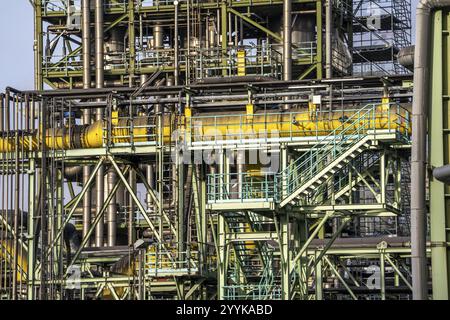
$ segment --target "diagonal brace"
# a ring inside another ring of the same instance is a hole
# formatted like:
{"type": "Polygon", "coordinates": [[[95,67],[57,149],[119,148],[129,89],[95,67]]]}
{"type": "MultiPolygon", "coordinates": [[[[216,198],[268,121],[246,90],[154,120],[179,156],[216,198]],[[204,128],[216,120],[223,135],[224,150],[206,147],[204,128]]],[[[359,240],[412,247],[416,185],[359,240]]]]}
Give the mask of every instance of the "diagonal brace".
{"type": "Polygon", "coordinates": [[[162,248],[166,253],[169,259],[173,262],[173,259],[170,253],[168,252],[166,247],[162,240],[161,236],[156,229],[156,228],[148,216],[148,215],[145,209],[137,197],[135,193],[122,173],[120,169],[112,156],[108,155],[108,158],[115,169],[118,175],[122,181],[138,207],[149,226],[153,232],[156,238],[159,242],[162,248]]]}
{"type": "MultiPolygon", "coordinates": [[[[66,270],[66,275],[70,267],[74,264],[81,252],[88,242],[96,226],[103,217],[104,213],[119,187],[121,181],[118,180],[114,185],[112,189],[109,193],[107,198],[104,202],[100,210],[96,215],[95,218],[86,234],[82,240],[82,241],[74,256],[71,260],[71,261],[66,270]]],[[[126,174],[130,168],[128,165],[125,169],[124,173],[126,174]]]]}

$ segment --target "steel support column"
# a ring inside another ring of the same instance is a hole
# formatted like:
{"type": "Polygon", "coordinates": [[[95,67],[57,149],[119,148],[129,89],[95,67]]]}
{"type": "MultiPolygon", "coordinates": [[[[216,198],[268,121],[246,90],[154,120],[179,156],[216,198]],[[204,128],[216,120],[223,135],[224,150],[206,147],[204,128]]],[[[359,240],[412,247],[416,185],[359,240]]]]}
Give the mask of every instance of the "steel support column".
{"type": "MultiPolygon", "coordinates": [[[[432,23],[433,27],[432,36],[433,41],[431,59],[432,59],[431,72],[431,109],[429,113],[429,151],[430,167],[437,168],[450,163],[449,142],[448,112],[450,105],[448,97],[450,93],[449,35],[450,19],[450,10],[440,10],[433,14],[432,23]]],[[[449,300],[450,274],[449,230],[450,226],[450,186],[445,184],[430,175],[430,216],[432,282],[433,300],[449,300]]]]}

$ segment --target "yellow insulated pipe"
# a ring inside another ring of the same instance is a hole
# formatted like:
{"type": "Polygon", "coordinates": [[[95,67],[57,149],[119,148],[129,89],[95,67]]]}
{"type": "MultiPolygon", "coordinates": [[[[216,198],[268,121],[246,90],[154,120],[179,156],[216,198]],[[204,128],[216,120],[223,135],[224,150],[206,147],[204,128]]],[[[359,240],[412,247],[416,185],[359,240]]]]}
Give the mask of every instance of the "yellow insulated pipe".
{"type": "MultiPolygon", "coordinates": [[[[97,121],[88,126],[74,126],[62,128],[50,129],[46,130],[45,140],[47,148],[57,150],[79,149],[88,148],[97,148],[103,146],[104,127],[107,123],[103,121],[97,121]]],[[[126,119],[120,119],[116,125],[112,127],[112,140],[114,143],[125,142],[130,142],[130,120],[126,119]]],[[[148,141],[147,124],[150,118],[144,117],[136,117],[133,122],[134,127],[133,142],[143,142],[148,141]]],[[[33,135],[23,136],[19,136],[19,146],[26,151],[38,151],[41,140],[38,133],[33,135]]],[[[0,138],[0,153],[7,152],[14,152],[16,143],[14,136],[8,137],[0,138]]]]}
{"type": "MultiPolygon", "coordinates": [[[[287,113],[263,113],[232,115],[217,114],[213,116],[201,117],[181,117],[179,124],[173,123],[171,119],[165,118],[163,132],[164,142],[171,142],[173,128],[178,128],[181,135],[192,133],[192,140],[211,140],[221,137],[221,139],[230,139],[242,137],[254,138],[256,134],[277,135],[281,137],[301,137],[326,135],[339,128],[350,134],[354,133],[357,127],[364,125],[371,129],[386,129],[397,130],[403,133],[410,132],[409,114],[406,109],[391,108],[391,112],[384,106],[379,106],[372,116],[366,115],[366,119],[355,123],[356,117],[348,121],[348,125],[343,125],[344,121],[353,116],[355,112],[323,112],[315,119],[316,113],[303,110],[294,111],[287,113]]],[[[49,149],[64,150],[102,147],[106,124],[104,121],[98,121],[88,126],[74,126],[47,130],[45,137],[46,144],[49,149]]],[[[132,138],[134,142],[156,141],[159,133],[152,123],[153,117],[138,116],[132,121],[128,119],[119,119],[111,124],[111,142],[116,143],[131,143],[130,126],[134,126],[132,138]]],[[[37,133],[31,136],[19,137],[19,145],[23,146],[24,150],[39,150],[40,140],[37,133]]],[[[0,152],[11,152],[15,150],[15,137],[0,138],[0,152]]]]}
{"type": "Polygon", "coordinates": [[[244,138],[255,138],[258,134],[267,136],[294,137],[321,136],[330,134],[335,129],[337,134],[344,130],[346,134],[351,134],[355,132],[358,127],[364,126],[370,129],[388,129],[397,130],[403,133],[410,132],[410,127],[408,115],[408,111],[400,108],[399,112],[389,112],[378,107],[377,112],[372,113],[373,117],[369,114],[364,118],[359,121],[357,117],[350,119],[347,125],[343,123],[355,114],[351,112],[343,112],[321,113],[317,119],[313,115],[307,111],[284,113],[274,113],[276,114],[265,113],[235,116],[231,115],[222,115],[207,117],[193,117],[191,121],[191,125],[193,136],[193,141],[199,140],[230,139],[243,137],[244,138]]]}
{"type": "MultiPolygon", "coordinates": [[[[26,273],[28,269],[27,251],[24,249],[19,250],[17,257],[17,264],[18,268],[16,272],[17,272],[17,282],[27,281],[26,273]]],[[[14,254],[14,240],[10,239],[10,240],[6,239],[1,241],[0,253],[0,257],[6,261],[10,261],[12,262],[14,254]]],[[[10,265],[10,268],[14,267],[10,265]]]]}

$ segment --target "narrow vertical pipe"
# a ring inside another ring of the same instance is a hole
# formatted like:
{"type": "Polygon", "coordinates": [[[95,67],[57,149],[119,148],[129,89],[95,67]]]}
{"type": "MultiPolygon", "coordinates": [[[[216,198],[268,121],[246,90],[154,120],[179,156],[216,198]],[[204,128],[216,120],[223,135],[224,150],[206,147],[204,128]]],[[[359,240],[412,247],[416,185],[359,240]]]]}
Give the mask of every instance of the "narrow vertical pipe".
{"type": "Polygon", "coordinates": [[[0,132],[3,132],[4,130],[4,94],[0,94],[0,132]]]}
{"type": "MultiPolygon", "coordinates": [[[[88,90],[91,86],[91,79],[90,56],[91,52],[90,37],[90,0],[82,0],[82,42],[83,64],[83,88],[88,90]]],[[[91,204],[92,200],[91,195],[91,189],[88,189],[83,199],[83,226],[82,237],[86,236],[91,224],[91,204]]],[[[90,125],[91,115],[90,109],[83,109],[83,125],[90,125]]],[[[83,166],[83,184],[85,185],[89,178],[91,170],[90,171],[90,166],[83,166]]]]}
{"type": "Polygon", "coordinates": [[[187,43],[186,65],[185,80],[186,84],[190,84],[190,60],[191,54],[190,50],[191,34],[191,25],[190,8],[190,4],[191,0],[187,0],[186,12],[187,14],[187,33],[186,37],[187,43]]]}
{"type": "Polygon", "coordinates": [[[221,42],[221,35],[222,37],[221,28],[221,9],[217,9],[216,14],[216,43],[218,46],[221,42]]]}
{"type": "MultiPolygon", "coordinates": [[[[103,88],[104,84],[104,29],[103,4],[103,0],[95,0],[95,48],[96,66],[95,71],[96,69],[96,88],[103,88]]],[[[102,109],[97,110],[101,113],[102,109]]]]}
{"type": "Polygon", "coordinates": [[[208,15],[205,20],[205,48],[208,49],[209,49],[210,43],[210,34],[209,19],[209,15],[208,15]]]}
{"type": "Polygon", "coordinates": [[[243,20],[241,17],[239,20],[239,43],[240,45],[244,45],[244,31],[243,20]]]}
{"type": "Polygon", "coordinates": [[[34,84],[35,90],[43,90],[43,75],[42,71],[43,51],[43,34],[42,29],[43,31],[42,12],[42,0],[34,0],[34,31],[35,29],[34,38],[34,59],[35,79],[34,84]]]}
{"type": "Polygon", "coordinates": [[[228,12],[228,43],[226,43],[232,45],[233,41],[232,36],[232,25],[233,27],[231,12],[228,12]]]}
{"type": "Polygon", "coordinates": [[[83,68],[83,88],[86,89],[90,88],[91,84],[91,80],[90,57],[91,52],[90,37],[90,0],[82,0],[82,46],[83,68]]]}
{"type": "Polygon", "coordinates": [[[174,50],[174,80],[176,87],[179,83],[179,38],[178,40],[179,36],[178,15],[178,1],[174,1],[175,10],[174,11],[174,44],[173,42],[174,50]]]}
{"type": "MultiPolygon", "coordinates": [[[[116,196],[114,195],[110,202],[108,206],[107,219],[107,242],[110,247],[116,245],[117,227],[117,213],[116,196]]],[[[110,193],[116,183],[117,179],[117,175],[113,168],[108,171],[108,190],[110,193]]]]}
{"type": "Polygon", "coordinates": [[[17,300],[18,296],[17,281],[17,277],[19,272],[18,263],[19,237],[19,230],[20,198],[20,185],[19,162],[19,152],[20,148],[19,141],[19,114],[18,109],[19,107],[17,97],[13,103],[15,115],[14,124],[14,130],[16,130],[15,137],[15,158],[14,181],[14,219],[13,228],[14,232],[13,257],[13,271],[12,292],[13,290],[12,300],[17,300]]]}
{"type": "Polygon", "coordinates": [[[135,15],[134,11],[135,1],[128,1],[128,12],[129,20],[128,24],[129,42],[129,80],[129,87],[133,87],[135,84],[136,61],[136,40],[135,19],[135,15]]]}
{"type": "Polygon", "coordinates": [[[386,286],[385,267],[385,257],[384,252],[381,252],[380,255],[380,286],[381,300],[386,300],[386,286]]]}
{"type": "MultiPolygon", "coordinates": [[[[128,215],[128,245],[132,245],[135,241],[136,235],[135,237],[134,224],[134,220],[135,206],[133,197],[129,193],[129,197],[128,202],[129,202],[128,215]]],[[[129,183],[132,189],[136,191],[136,172],[132,169],[129,174],[129,183]]]]}
{"type": "MultiPolygon", "coordinates": [[[[96,88],[103,88],[104,84],[104,41],[103,18],[103,0],[95,0],[95,52],[96,68],[95,66],[96,74],[96,88]]],[[[100,211],[104,201],[104,165],[98,171],[96,175],[96,189],[97,193],[96,198],[96,209],[97,215],[100,211]]],[[[96,226],[95,235],[95,243],[97,247],[103,246],[103,242],[104,224],[102,218],[96,226]]],[[[96,111],[96,120],[100,122],[103,118],[103,109],[99,107],[96,111]]]]}
{"type": "Polygon", "coordinates": [[[325,60],[326,58],[326,78],[330,79],[331,77],[332,79],[332,0],[327,0],[326,3],[326,18],[325,33],[326,35],[325,40],[326,46],[325,44],[326,55],[325,60]]]}
{"type": "Polygon", "coordinates": [[[236,161],[237,168],[238,194],[240,199],[242,199],[243,195],[243,184],[244,180],[245,160],[245,151],[243,150],[239,150],[235,152],[237,152],[236,161]]]}
{"type": "Polygon", "coordinates": [[[291,26],[292,22],[291,21],[292,5],[291,0],[284,0],[283,3],[283,80],[288,81],[292,79],[292,51],[291,47],[292,43],[291,26]]]}
{"type": "Polygon", "coordinates": [[[226,1],[221,3],[220,16],[220,41],[222,52],[222,76],[227,76],[228,72],[227,71],[227,21],[227,5],[226,1]]]}
{"type": "Polygon", "coordinates": [[[4,127],[7,132],[11,131],[10,130],[10,107],[9,109],[10,103],[10,91],[8,88],[5,93],[4,112],[4,127]]]}
{"type": "Polygon", "coordinates": [[[239,45],[239,37],[240,33],[238,31],[238,18],[236,15],[234,18],[234,34],[235,32],[234,39],[234,43],[236,47],[239,45]]]}

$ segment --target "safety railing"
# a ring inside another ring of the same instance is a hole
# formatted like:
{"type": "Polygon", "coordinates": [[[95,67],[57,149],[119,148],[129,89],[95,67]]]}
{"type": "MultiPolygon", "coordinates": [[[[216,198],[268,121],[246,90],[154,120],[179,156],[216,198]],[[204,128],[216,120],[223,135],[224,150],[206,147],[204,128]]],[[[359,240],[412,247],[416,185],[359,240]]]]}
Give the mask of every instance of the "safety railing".
{"type": "MultiPolygon", "coordinates": [[[[174,2],[177,0],[140,0],[138,4],[141,7],[157,7],[161,6],[174,5],[174,2]]],[[[179,5],[180,4],[184,2],[186,2],[186,0],[178,0],[179,5]]]]}
{"type": "Polygon", "coordinates": [[[102,131],[103,145],[110,147],[114,146],[116,147],[123,146],[130,147],[155,145],[157,140],[157,134],[155,120],[155,116],[139,116],[135,117],[125,116],[116,116],[108,115],[108,121],[104,121],[102,131]]]}
{"type": "Polygon", "coordinates": [[[106,11],[121,9],[119,10],[125,12],[128,6],[128,0],[107,0],[105,1],[104,2],[104,7],[105,11],[106,11]]]}
{"type": "MultiPolygon", "coordinates": [[[[369,134],[384,134],[395,135],[395,139],[401,143],[409,143],[410,130],[411,126],[409,112],[397,104],[386,104],[370,104],[354,112],[347,110],[340,118],[340,125],[333,130],[329,129],[318,130],[312,135],[317,138],[317,142],[306,152],[282,171],[276,174],[272,173],[262,173],[258,175],[250,173],[208,174],[208,203],[226,202],[279,201],[291,194],[305,183],[310,180],[328,165],[369,134]]],[[[219,128],[224,125],[222,120],[213,117],[203,123],[216,128],[209,138],[207,132],[193,130],[192,139],[195,143],[197,138],[204,139],[200,134],[204,135],[211,141],[218,143],[232,138],[235,144],[244,141],[244,136],[236,133],[221,135],[219,128]]],[[[239,119],[236,124],[231,114],[228,118],[228,126],[236,126],[242,129],[248,115],[241,115],[235,116],[239,119]]],[[[292,129],[288,129],[284,134],[292,135],[292,129]]],[[[293,116],[288,114],[287,118],[292,123],[293,116]]],[[[255,138],[255,133],[248,135],[255,138]]],[[[275,116],[273,121],[281,118],[275,116]]]]}
{"type": "Polygon", "coordinates": [[[305,42],[295,43],[292,48],[292,59],[295,60],[308,61],[311,63],[313,63],[317,53],[317,42],[315,41],[309,41],[305,42]]]}
{"type": "Polygon", "coordinates": [[[247,75],[255,75],[268,76],[278,78],[281,74],[281,54],[275,50],[276,46],[265,46],[243,45],[239,46],[228,47],[224,55],[222,47],[201,48],[197,47],[192,49],[188,55],[193,62],[197,79],[221,75],[225,72],[228,76],[247,75]]]}
{"type": "Polygon", "coordinates": [[[321,137],[332,131],[324,127],[320,127],[318,123],[326,115],[328,118],[329,112],[317,111],[312,118],[310,111],[298,111],[300,112],[278,113],[279,112],[248,115],[246,114],[236,114],[205,116],[194,116],[188,119],[186,124],[187,126],[185,141],[189,142],[191,146],[198,145],[236,143],[270,142],[275,140],[292,141],[299,137],[304,136],[313,137],[313,140],[319,141],[321,137]]]}
{"type": "MultiPolygon", "coordinates": [[[[175,50],[170,48],[164,49],[155,49],[140,51],[136,53],[137,60],[137,64],[138,68],[146,68],[150,67],[159,68],[167,66],[173,67],[175,63],[175,50]]],[[[183,55],[180,55],[179,64],[184,64],[183,55]]]]}
{"type": "Polygon", "coordinates": [[[408,135],[410,126],[409,119],[409,113],[400,106],[396,104],[392,104],[381,106],[377,104],[369,104],[349,117],[337,128],[332,131],[328,136],[323,138],[324,143],[321,142],[314,146],[291,164],[279,174],[279,180],[278,184],[285,190],[285,195],[291,194],[305,183],[311,179],[319,172],[366,136],[371,131],[374,133],[381,128],[394,131],[403,135],[408,135]]]}
{"type": "Polygon", "coordinates": [[[190,274],[198,272],[198,266],[196,262],[198,259],[198,251],[166,251],[152,250],[152,247],[145,255],[145,274],[149,276],[185,274],[190,274]],[[171,255],[172,261],[167,257],[171,255]]]}
{"type": "MultiPolygon", "coordinates": [[[[348,168],[347,170],[336,175],[333,182],[320,185],[312,194],[305,198],[307,205],[312,205],[323,204],[326,197],[328,203],[331,202],[329,194],[338,194],[345,188],[347,188],[356,181],[354,180],[359,178],[358,174],[349,175],[349,171],[353,168],[348,168]]],[[[357,172],[362,172],[366,170],[370,170],[379,159],[380,156],[379,153],[364,153],[358,158],[351,162],[352,166],[356,169],[357,172]]],[[[338,201],[340,199],[335,199],[338,201]]]]}
{"type": "Polygon", "coordinates": [[[43,56],[43,66],[42,66],[44,74],[51,72],[62,72],[81,71],[83,67],[82,57],[81,54],[73,54],[69,55],[61,55],[43,56]]]}
{"type": "MultiPolygon", "coordinates": [[[[345,115],[337,111],[330,115],[329,111],[300,111],[296,112],[249,114],[236,114],[205,116],[194,116],[186,119],[186,127],[184,139],[190,147],[202,145],[213,145],[254,143],[259,142],[287,142],[305,139],[322,143],[324,138],[333,140],[342,128],[349,125],[349,120],[345,120],[345,115]],[[339,121],[339,126],[335,129],[328,124],[339,121]]],[[[378,110],[376,120],[384,120],[386,129],[396,129],[403,134],[409,124],[409,112],[399,106],[393,111],[391,106],[388,111],[378,110]],[[397,124],[391,119],[394,114],[400,123],[397,124]]],[[[354,114],[351,119],[361,112],[360,109],[346,109],[345,114],[354,114]]],[[[349,129],[346,134],[351,133],[349,129]]],[[[374,103],[372,107],[376,109],[374,103]]]]}
{"type": "Polygon", "coordinates": [[[277,183],[276,177],[274,173],[264,173],[257,176],[247,173],[243,173],[239,174],[235,173],[229,174],[208,174],[207,178],[208,184],[208,203],[217,203],[230,201],[234,202],[239,201],[239,202],[254,201],[274,201],[274,197],[276,197],[277,183]],[[242,182],[238,182],[239,179],[242,182]]]}
{"type": "Polygon", "coordinates": [[[224,286],[224,300],[281,300],[281,285],[274,285],[272,286],[256,284],[248,284],[244,285],[230,285],[224,286]]]}
{"type": "MultiPolygon", "coordinates": [[[[74,6],[81,8],[81,0],[42,0],[42,7],[44,14],[52,13],[61,12],[66,14],[69,5],[74,6]]],[[[135,7],[143,8],[148,7],[173,6],[175,0],[139,0],[135,2],[135,7]]],[[[128,7],[129,0],[104,0],[104,8],[107,12],[112,10],[116,11],[118,10],[122,11],[126,11],[128,7]]],[[[178,4],[187,1],[185,0],[178,0],[178,4]]]]}
{"type": "MultiPolygon", "coordinates": [[[[116,219],[117,224],[121,225],[125,225],[128,221],[128,213],[125,208],[118,208],[117,212],[116,219]]],[[[74,213],[70,222],[71,223],[78,227],[82,226],[83,222],[83,218],[81,213],[74,213]]],[[[71,209],[65,209],[66,214],[68,214],[70,210],[71,209]]]]}
{"type": "MultiPolygon", "coordinates": [[[[68,0],[43,0],[41,4],[42,6],[43,13],[46,14],[60,12],[67,13],[69,2],[68,0]]],[[[81,0],[77,0],[79,1],[72,1],[72,5],[76,4],[77,2],[79,6],[81,0]]]]}

